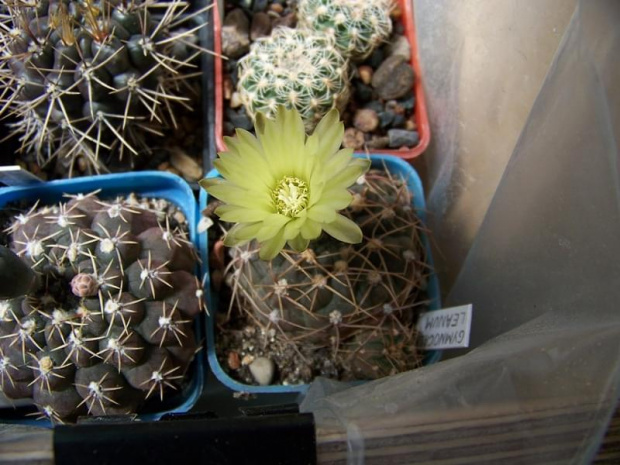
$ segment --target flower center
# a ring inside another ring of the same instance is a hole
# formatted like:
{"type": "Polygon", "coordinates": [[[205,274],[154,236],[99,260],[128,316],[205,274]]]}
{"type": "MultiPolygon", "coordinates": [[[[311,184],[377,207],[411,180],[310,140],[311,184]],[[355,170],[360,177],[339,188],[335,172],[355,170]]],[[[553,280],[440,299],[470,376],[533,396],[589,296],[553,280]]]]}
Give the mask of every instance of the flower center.
{"type": "Polygon", "coordinates": [[[272,193],[272,197],[277,213],[290,217],[296,216],[307,207],[308,201],[308,188],[307,183],[296,177],[284,176],[278,183],[272,193]]]}

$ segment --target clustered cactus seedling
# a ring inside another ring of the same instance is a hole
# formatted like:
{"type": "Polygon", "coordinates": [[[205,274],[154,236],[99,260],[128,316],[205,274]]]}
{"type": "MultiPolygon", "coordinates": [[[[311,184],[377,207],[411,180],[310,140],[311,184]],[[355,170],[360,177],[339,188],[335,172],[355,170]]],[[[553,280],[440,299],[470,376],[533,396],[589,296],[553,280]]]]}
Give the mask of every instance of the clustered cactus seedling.
{"type": "Polygon", "coordinates": [[[10,115],[17,121],[11,125],[21,141],[21,151],[34,152],[42,165],[54,159],[62,160],[71,175],[76,161],[82,158],[91,172],[107,171],[107,165],[150,153],[148,137],[162,135],[162,128],[177,125],[175,114],[179,104],[191,110],[187,80],[198,75],[194,58],[204,50],[196,42],[196,31],[205,24],[187,28],[183,26],[205,10],[188,13],[189,2],[174,0],[160,4],[153,0],[55,0],[25,1],[1,0],[0,21],[2,59],[0,63],[0,72],[2,113],[10,115]],[[153,17],[156,9],[161,17],[153,17]]]}
{"type": "Polygon", "coordinates": [[[16,217],[11,227],[11,247],[37,274],[38,280],[27,295],[0,301],[0,387],[7,397],[16,399],[32,397],[42,416],[57,422],[72,421],[81,414],[103,415],[134,413],[147,398],[156,395],[162,400],[167,391],[179,389],[196,350],[192,320],[203,309],[202,286],[195,276],[196,253],[184,230],[166,213],[169,203],[163,200],[138,199],[134,196],[103,201],[94,194],[74,196],[55,206],[32,209],[16,217]]]}
{"type": "Polygon", "coordinates": [[[415,308],[424,305],[427,277],[429,272],[420,233],[421,223],[412,207],[411,195],[402,179],[394,178],[384,172],[373,170],[350,189],[355,199],[343,213],[361,227],[365,239],[359,244],[344,244],[326,234],[314,241],[307,250],[299,253],[287,249],[271,261],[259,260],[256,243],[234,248],[229,279],[236,307],[247,313],[249,321],[261,328],[266,336],[272,328],[278,336],[297,346],[299,353],[307,353],[309,346],[314,350],[329,349],[332,364],[343,379],[373,379],[412,369],[420,365],[420,355],[416,351],[415,308]]]}
{"type": "Polygon", "coordinates": [[[365,59],[377,46],[388,38],[392,29],[392,24],[389,14],[393,0],[300,0],[298,6],[299,27],[306,28],[317,32],[321,32],[335,39],[336,46],[345,57],[357,60],[365,59]]]}
{"type": "Polygon", "coordinates": [[[277,28],[270,37],[261,38],[254,42],[249,53],[238,62],[239,72],[238,90],[247,113],[254,120],[258,112],[262,112],[268,117],[273,117],[279,104],[296,109],[301,113],[307,130],[311,130],[324,115],[332,108],[341,108],[347,103],[349,96],[347,68],[346,61],[334,47],[333,40],[327,36],[309,31],[286,28],[277,28]]]}

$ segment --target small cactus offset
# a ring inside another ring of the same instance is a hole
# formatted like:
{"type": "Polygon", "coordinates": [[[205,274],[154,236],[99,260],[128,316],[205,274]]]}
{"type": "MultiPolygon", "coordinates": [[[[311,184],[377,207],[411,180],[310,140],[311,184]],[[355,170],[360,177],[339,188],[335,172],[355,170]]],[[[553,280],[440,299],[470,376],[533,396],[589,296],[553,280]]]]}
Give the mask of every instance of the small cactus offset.
{"type": "Polygon", "coordinates": [[[189,365],[197,349],[191,321],[203,308],[202,285],[195,275],[197,255],[183,228],[166,211],[173,208],[167,201],[142,199],[132,196],[103,201],[94,194],[68,196],[67,201],[53,206],[39,208],[35,206],[27,212],[16,216],[10,228],[11,248],[36,274],[37,278],[27,295],[0,301],[0,388],[8,398],[32,398],[42,417],[55,422],[74,421],[80,414],[105,415],[134,413],[149,398],[156,397],[162,400],[167,393],[182,388],[189,365]]]}
{"type": "Polygon", "coordinates": [[[354,201],[342,213],[361,227],[364,238],[360,244],[345,244],[325,234],[311,243],[306,251],[299,253],[286,249],[271,261],[259,260],[255,242],[233,249],[229,282],[232,288],[234,305],[246,313],[248,321],[259,327],[266,341],[274,334],[296,347],[299,354],[308,354],[308,347],[329,354],[330,361],[340,379],[374,379],[414,368],[420,364],[421,356],[416,350],[415,316],[417,308],[425,305],[427,278],[431,270],[426,263],[425,250],[421,237],[422,224],[412,207],[411,195],[402,179],[395,178],[383,171],[371,170],[350,189],[354,201]]]}
{"type": "Polygon", "coordinates": [[[262,112],[269,118],[274,116],[278,105],[297,109],[302,117],[307,131],[313,129],[319,120],[332,108],[343,108],[349,97],[347,69],[346,61],[334,47],[333,40],[327,36],[309,31],[280,27],[273,31],[272,36],[259,39],[253,43],[249,53],[238,62],[239,74],[238,90],[247,113],[254,120],[258,112],[262,112]]]}
{"type": "Polygon", "coordinates": [[[392,23],[389,15],[392,5],[392,0],[300,0],[298,6],[299,27],[306,28],[318,32],[324,33],[334,38],[336,46],[345,57],[355,60],[361,60],[367,57],[380,44],[388,38],[392,30],[392,23]]]}
{"type": "Polygon", "coordinates": [[[193,26],[189,22],[203,11],[189,13],[189,2],[177,0],[159,4],[152,0],[44,0],[33,2],[2,0],[0,26],[2,30],[0,77],[4,89],[0,96],[3,114],[13,118],[12,129],[21,142],[21,151],[35,154],[39,164],[43,165],[53,160],[61,161],[72,176],[76,160],[83,160],[90,173],[109,171],[109,166],[124,162],[131,167],[135,156],[150,154],[149,138],[163,135],[162,129],[178,125],[175,114],[180,105],[191,111],[191,95],[187,80],[200,74],[194,59],[204,50],[196,43],[197,32],[204,24],[193,26]]]}

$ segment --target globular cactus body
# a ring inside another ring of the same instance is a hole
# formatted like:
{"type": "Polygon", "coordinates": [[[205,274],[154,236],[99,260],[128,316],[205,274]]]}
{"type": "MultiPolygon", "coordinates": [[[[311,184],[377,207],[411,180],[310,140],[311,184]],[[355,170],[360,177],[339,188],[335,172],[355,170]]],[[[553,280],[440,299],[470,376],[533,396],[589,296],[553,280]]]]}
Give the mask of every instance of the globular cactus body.
{"type": "Polygon", "coordinates": [[[196,253],[182,226],[171,221],[161,204],[142,203],[131,197],[104,201],[92,194],[75,196],[66,202],[51,207],[35,208],[17,217],[9,229],[12,240],[10,247],[37,272],[37,282],[26,296],[0,301],[0,389],[10,398],[32,397],[42,416],[57,422],[71,421],[84,414],[102,415],[132,413],[148,398],[156,394],[161,400],[167,392],[181,388],[196,347],[191,321],[202,308],[202,285],[194,274],[197,261],[196,253]]]}
{"type": "Polygon", "coordinates": [[[22,151],[35,153],[41,165],[58,158],[67,166],[71,176],[76,160],[82,159],[90,172],[106,171],[108,166],[150,152],[149,136],[162,135],[162,128],[176,125],[175,111],[182,105],[191,110],[191,95],[183,82],[197,73],[194,59],[202,50],[195,40],[196,28],[180,29],[188,16],[188,2],[174,0],[157,9],[161,17],[155,18],[152,12],[157,2],[149,0],[46,0],[34,2],[18,2],[3,0],[0,4],[4,14],[0,24],[3,33],[0,75],[4,88],[0,101],[3,113],[12,115],[16,121],[12,125],[14,133],[20,137],[22,151]]]}
{"type": "Polygon", "coordinates": [[[354,245],[344,244],[325,234],[310,244],[310,248],[301,253],[285,251],[270,261],[259,260],[253,244],[233,249],[232,276],[231,284],[236,306],[248,314],[248,321],[260,325],[263,333],[282,338],[299,348],[298,353],[307,353],[307,347],[331,353],[331,361],[343,379],[372,379],[407,370],[419,365],[422,356],[416,350],[415,318],[417,309],[425,304],[427,280],[430,271],[421,237],[421,222],[412,206],[411,195],[402,180],[376,170],[370,172],[352,188],[353,202],[343,213],[359,225],[364,235],[362,243],[354,245]]]}
{"type": "Polygon", "coordinates": [[[305,28],[326,34],[334,38],[336,47],[347,58],[361,60],[367,57],[377,46],[388,38],[393,28],[389,14],[393,0],[300,0],[298,6],[299,27],[305,28]]]}
{"type": "Polygon", "coordinates": [[[270,37],[260,38],[253,43],[249,53],[238,62],[239,74],[238,90],[249,117],[255,118],[258,112],[263,112],[268,118],[274,116],[278,106],[283,105],[288,108],[296,108],[301,115],[307,130],[313,129],[319,120],[332,108],[343,108],[349,97],[347,70],[346,61],[334,47],[333,41],[328,37],[313,32],[281,27],[273,31],[270,37]]]}

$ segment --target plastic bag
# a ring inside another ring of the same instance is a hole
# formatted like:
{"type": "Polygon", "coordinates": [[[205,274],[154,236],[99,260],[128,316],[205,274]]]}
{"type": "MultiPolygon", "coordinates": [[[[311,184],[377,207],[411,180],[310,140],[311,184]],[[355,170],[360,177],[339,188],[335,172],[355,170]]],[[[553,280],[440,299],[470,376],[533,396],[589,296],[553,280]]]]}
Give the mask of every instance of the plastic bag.
{"type": "MultiPolygon", "coordinates": [[[[522,463],[588,463],[595,455],[617,402],[620,376],[620,201],[619,136],[620,123],[620,1],[579,2],[555,58],[452,289],[448,293],[446,306],[474,303],[471,344],[474,349],[461,356],[417,370],[351,388],[324,380],[314,382],[301,408],[314,413],[317,422],[319,459],[328,463],[407,463],[457,460],[461,463],[489,463],[518,461],[522,463]]],[[[431,216],[441,214],[429,203],[431,216]]]]}

